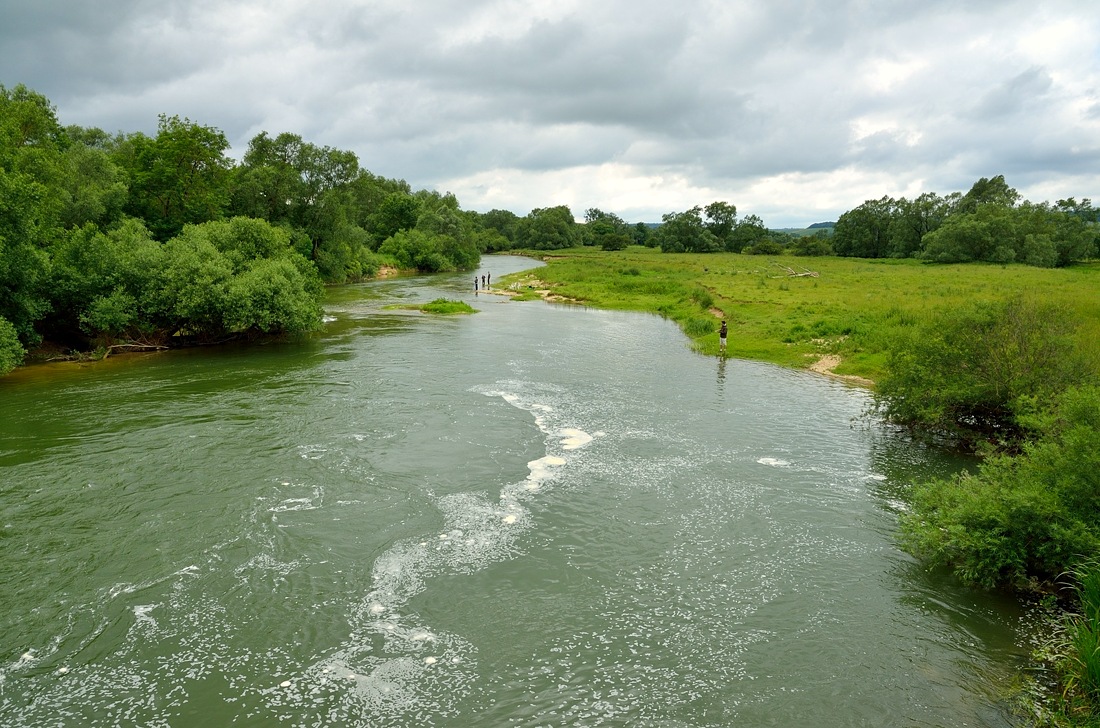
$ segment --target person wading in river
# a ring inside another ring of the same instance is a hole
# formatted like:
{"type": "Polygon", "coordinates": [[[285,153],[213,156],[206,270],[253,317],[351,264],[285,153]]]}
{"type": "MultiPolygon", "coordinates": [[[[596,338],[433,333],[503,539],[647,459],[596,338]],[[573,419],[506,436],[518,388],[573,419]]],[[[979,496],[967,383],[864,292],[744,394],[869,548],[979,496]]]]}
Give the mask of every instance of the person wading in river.
{"type": "Polygon", "coordinates": [[[719,333],[720,339],[720,352],[723,353],[726,351],[727,339],[727,324],[725,320],[723,320],[720,329],[719,333]]]}

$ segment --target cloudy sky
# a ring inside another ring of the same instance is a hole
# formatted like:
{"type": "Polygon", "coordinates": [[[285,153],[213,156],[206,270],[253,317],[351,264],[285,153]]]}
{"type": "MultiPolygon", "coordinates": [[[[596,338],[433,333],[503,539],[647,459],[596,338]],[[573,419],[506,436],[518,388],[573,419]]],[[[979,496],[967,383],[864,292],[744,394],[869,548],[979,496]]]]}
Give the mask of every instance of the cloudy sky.
{"type": "Polygon", "coordinates": [[[1031,201],[1100,196],[1100,6],[1091,0],[340,0],[0,0],[0,85],[25,84],[51,99],[62,123],[155,134],[158,113],[177,114],[225,132],[238,158],[256,133],[290,131],[313,143],[354,151],[374,174],[405,179],[415,187],[454,192],[465,210],[509,209],[522,216],[533,208],[567,203],[578,217],[594,206],[635,223],[722,199],[773,227],[796,227],[830,219],[870,198],[964,191],[978,178],[1001,174],[1031,201]]]}

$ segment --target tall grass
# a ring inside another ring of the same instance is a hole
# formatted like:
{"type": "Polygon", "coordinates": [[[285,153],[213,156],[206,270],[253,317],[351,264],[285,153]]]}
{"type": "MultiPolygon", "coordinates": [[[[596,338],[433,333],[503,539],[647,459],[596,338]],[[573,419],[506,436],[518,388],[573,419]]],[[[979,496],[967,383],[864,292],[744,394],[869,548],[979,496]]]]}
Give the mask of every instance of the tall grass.
{"type": "Polygon", "coordinates": [[[1054,645],[1055,665],[1063,688],[1058,707],[1058,714],[1047,716],[1051,724],[1063,726],[1100,726],[1100,562],[1091,558],[1067,574],[1071,581],[1069,588],[1078,611],[1068,614],[1064,619],[1064,629],[1060,644],[1054,645]]]}

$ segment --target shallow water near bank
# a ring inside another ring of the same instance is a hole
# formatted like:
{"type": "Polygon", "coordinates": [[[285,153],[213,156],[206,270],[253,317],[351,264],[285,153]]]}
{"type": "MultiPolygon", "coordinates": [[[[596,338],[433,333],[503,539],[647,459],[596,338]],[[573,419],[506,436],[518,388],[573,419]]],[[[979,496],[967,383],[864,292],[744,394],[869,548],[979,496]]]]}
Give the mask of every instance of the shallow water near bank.
{"type": "MultiPolygon", "coordinates": [[[[895,546],[895,523],[908,479],[950,472],[960,463],[911,445],[862,418],[868,394],[820,375],[694,355],[676,326],[656,317],[474,295],[469,275],[384,280],[330,291],[326,333],[308,342],[232,349],[183,351],[24,374],[0,381],[0,724],[191,726],[760,726],[1007,726],[1001,690],[1022,662],[1020,614],[1012,603],[959,588],[916,564],[895,546]],[[434,317],[384,306],[458,298],[480,310],[473,316],[434,317]]],[[[533,266],[527,259],[485,258],[494,277],[533,266]]]]}

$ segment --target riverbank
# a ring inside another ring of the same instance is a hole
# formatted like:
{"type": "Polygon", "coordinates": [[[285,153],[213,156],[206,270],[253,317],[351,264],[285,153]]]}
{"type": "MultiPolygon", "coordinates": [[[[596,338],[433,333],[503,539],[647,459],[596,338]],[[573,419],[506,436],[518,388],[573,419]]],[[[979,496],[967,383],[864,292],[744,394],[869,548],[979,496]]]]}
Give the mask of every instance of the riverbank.
{"type": "Polygon", "coordinates": [[[718,327],[724,317],[730,330],[726,356],[769,362],[790,368],[818,371],[869,387],[884,375],[891,339],[931,311],[953,309],[977,300],[998,301],[1025,294],[1060,304],[1091,324],[1081,331],[1082,346],[1100,339],[1100,302],[1094,294],[1100,284],[1100,263],[1061,269],[1044,269],[1018,265],[932,265],[913,260],[872,260],[828,257],[756,256],[727,253],[705,254],[671,254],[637,246],[609,253],[591,248],[548,251],[513,251],[545,262],[544,268],[501,278],[499,286],[523,297],[578,303],[601,308],[650,312],[675,320],[690,338],[692,349],[707,355],[719,355],[718,327]]]}

